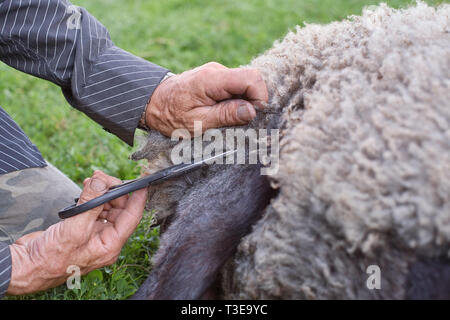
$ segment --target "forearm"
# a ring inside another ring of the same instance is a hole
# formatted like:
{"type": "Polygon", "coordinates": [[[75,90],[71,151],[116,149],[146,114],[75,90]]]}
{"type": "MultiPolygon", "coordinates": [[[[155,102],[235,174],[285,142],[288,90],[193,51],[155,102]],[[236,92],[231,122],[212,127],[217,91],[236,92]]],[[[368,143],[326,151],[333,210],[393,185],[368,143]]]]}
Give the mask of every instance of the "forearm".
{"type": "Polygon", "coordinates": [[[155,88],[167,72],[167,70],[135,56],[115,46],[111,40],[105,27],[84,9],[73,6],[69,1],[61,0],[37,1],[39,0],[23,1],[6,0],[0,3],[0,60],[17,69],[55,83],[61,87],[66,98],[72,106],[82,111],[109,131],[115,134],[127,143],[132,144],[134,133],[141,115],[155,88]]]}
{"type": "Polygon", "coordinates": [[[14,244],[10,246],[12,265],[11,280],[8,289],[7,294],[14,295],[24,294],[36,291],[38,290],[34,289],[39,287],[41,281],[36,279],[36,265],[31,260],[27,251],[25,247],[14,244]]]}
{"type": "Polygon", "coordinates": [[[13,244],[9,246],[11,254],[12,269],[11,270],[11,278],[7,294],[12,295],[26,294],[45,290],[56,286],[63,283],[69,275],[66,271],[68,266],[67,256],[71,256],[70,251],[72,247],[68,245],[63,245],[64,241],[59,240],[60,223],[51,226],[45,231],[39,231],[27,234],[20,238],[13,244]]]}
{"type": "Polygon", "coordinates": [[[45,289],[45,282],[41,277],[41,273],[37,261],[33,261],[26,247],[26,246],[14,244],[8,246],[5,242],[0,245],[0,281],[0,298],[6,294],[13,295],[24,294],[37,291],[41,288],[45,289]]]}
{"type": "Polygon", "coordinates": [[[40,291],[57,286],[65,281],[68,275],[62,269],[55,273],[55,268],[48,264],[48,261],[39,256],[39,251],[35,249],[30,251],[30,247],[26,245],[16,244],[11,244],[10,248],[12,265],[11,278],[7,293],[9,295],[16,295],[27,294],[40,291]]]}

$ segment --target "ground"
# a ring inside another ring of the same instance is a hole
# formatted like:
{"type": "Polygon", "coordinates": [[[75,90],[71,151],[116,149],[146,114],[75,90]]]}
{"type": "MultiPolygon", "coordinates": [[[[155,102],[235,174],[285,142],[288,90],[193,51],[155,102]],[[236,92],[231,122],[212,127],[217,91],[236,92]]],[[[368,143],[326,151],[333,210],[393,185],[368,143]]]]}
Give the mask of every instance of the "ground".
{"type": "MultiPolygon", "coordinates": [[[[109,29],[113,41],[120,47],[177,73],[210,61],[216,61],[233,68],[248,63],[254,56],[271,47],[273,41],[280,38],[297,25],[305,23],[324,23],[345,18],[352,14],[359,14],[364,6],[378,4],[378,0],[191,0],[169,0],[159,1],[137,0],[128,1],[112,0],[74,0],[73,3],[86,8],[109,29]]],[[[140,169],[138,164],[128,159],[129,154],[137,147],[131,148],[93,122],[84,115],[69,106],[57,86],[21,73],[0,62],[0,104],[17,121],[46,158],[80,185],[84,178],[90,176],[95,169],[100,169],[111,175],[124,179],[131,179],[138,176],[140,169]]],[[[124,299],[133,294],[150,270],[149,258],[158,247],[158,230],[147,231],[150,220],[148,214],[122,251],[119,260],[112,266],[97,270],[82,278],[80,290],[68,290],[65,285],[34,295],[15,297],[21,299],[124,299]]],[[[405,6],[414,2],[407,0],[386,0],[388,4],[395,7],[405,6]]],[[[436,5],[450,0],[428,0],[430,4],[436,5]]]]}

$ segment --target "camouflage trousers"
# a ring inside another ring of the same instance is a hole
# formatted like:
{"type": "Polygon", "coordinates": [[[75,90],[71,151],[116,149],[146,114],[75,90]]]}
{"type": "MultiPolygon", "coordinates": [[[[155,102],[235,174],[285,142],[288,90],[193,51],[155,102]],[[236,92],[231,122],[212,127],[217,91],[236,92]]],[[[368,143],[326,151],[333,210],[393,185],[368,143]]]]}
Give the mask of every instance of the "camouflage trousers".
{"type": "Polygon", "coordinates": [[[77,185],[51,164],[47,162],[48,166],[41,168],[31,168],[0,175],[0,242],[12,243],[22,236],[35,231],[44,230],[60,220],[57,213],[60,209],[72,204],[75,198],[79,197],[81,190],[77,185]]]}

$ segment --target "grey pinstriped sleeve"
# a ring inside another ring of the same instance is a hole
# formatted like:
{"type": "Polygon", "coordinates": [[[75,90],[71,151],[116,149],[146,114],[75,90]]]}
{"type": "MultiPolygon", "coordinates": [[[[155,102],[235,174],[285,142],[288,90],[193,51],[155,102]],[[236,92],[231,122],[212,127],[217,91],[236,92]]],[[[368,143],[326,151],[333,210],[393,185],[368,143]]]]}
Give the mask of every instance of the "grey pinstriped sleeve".
{"type": "Polygon", "coordinates": [[[68,102],[74,107],[83,112],[110,132],[116,135],[132,146],[134,134],[143,111],[154,90],[168,70],[133,55],[115,46],[111,40],[106,28],[84,9],[73,5],[69,2],[64,0],[0,0],[0,60],[13,67],[22,71],[53,82],[60,86],[68,102]]]}
{"type": "Polygon", "coordinates": [[[9,286],[11,274],[11,270],[12,268],[10,250],[8,245],[9,244],[0,242],[0,299],[3,297],[7,290],[9,286]]]}

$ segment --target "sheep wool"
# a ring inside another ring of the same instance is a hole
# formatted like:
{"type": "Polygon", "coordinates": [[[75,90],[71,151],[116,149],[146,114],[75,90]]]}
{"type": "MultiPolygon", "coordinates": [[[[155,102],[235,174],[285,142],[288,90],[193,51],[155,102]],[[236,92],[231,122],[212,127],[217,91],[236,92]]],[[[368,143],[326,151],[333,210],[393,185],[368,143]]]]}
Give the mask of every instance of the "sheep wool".
{"type": "Polygon", "coordinates": [[[308,25],[290,33],[270,50],[252,62],[252,66],[261,70],[272,92],[272,104],[285,104],[284,122],[286,126],[281,143],[280,170],[273,179],[280,192],[250,234],[242,240],[224,281],[224,297],[229,298],[259,299],[276,298],[309,299],[399,298],[420,297],[422,278],[429,277],[437,293],[440,269],[450,280],[448,269],[450,264],[443,262],[450,253],[450,4],[436,8],[419,1],[416,6],[396,11],[384,4],[364,10],[363,15],[327,25],[308,25]],[[368,288],[370,266],[379,267],[381,288],[368,288]],[[293,105],[288,102],[297,95],[302,98],[293,105]]]}
{"type": "MultiPolygon", "coordinates": [[[[450,182],[450,5],[431,6],[419,1],[416,5],[402,9],[393,9],[384,4],[364,9],[362,15],[325,25],[310,24],[297,28],[263,54],[253,60],[248,66],[260,69],[269,90],[268,110],[277,112],[260,115],[249,126],[255,128],[277,127],[281,129],[279,171],[270,178],[271,187],[279,191],[262,212],[262,217],[240,242],[233,257],[228,260],[221,274],[221,297],[229,299],[396,299],[450,295],[450,182]]],[[[246,167],[224,169],[219,166],[191,175],[193,185],[181,179],[151,189],[150,202],[165,218],[185,204],[191,211],[195,209],[189,189],[206,187],[209,182],[227,178],[227,174],[240,171],[245,173],[246,167]]],[[[146,146],[134,155],[135,159],[146,158],[150,160],[149,172],[169,164],[167,152],[174,145],[170,140],[151,132],[146,146]]],[[[211,193],[194,192],[196,201],[206,207],[211,193]]],[[[174,239],[163,235],[161,245],[174,239]]]]}

